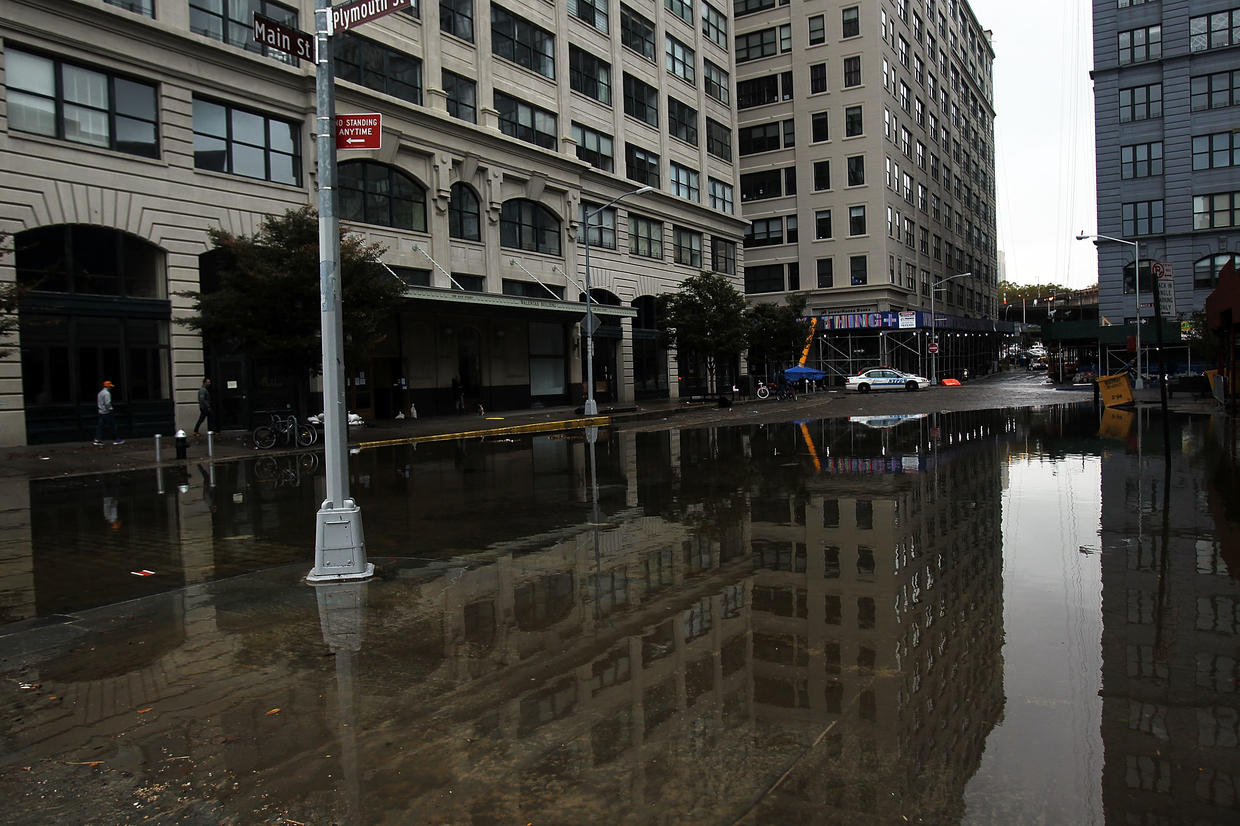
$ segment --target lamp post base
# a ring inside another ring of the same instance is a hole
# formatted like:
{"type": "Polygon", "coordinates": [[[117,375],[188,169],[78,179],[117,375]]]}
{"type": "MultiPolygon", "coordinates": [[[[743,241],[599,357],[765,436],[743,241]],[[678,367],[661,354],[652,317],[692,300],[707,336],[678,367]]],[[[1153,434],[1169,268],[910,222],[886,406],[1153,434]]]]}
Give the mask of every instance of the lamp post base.
{"type": "Polygon", "coordinates": [[[583,414],[587,416],[596,416],[598,412],[597,401],[594,399],[587,399],[584,404],[583,409],[583,414]]]}
{"type": "Polygon", "coordinates": [[[346,499],[340,508],[333,507],[333,502],[325,501],[316,515],[316,533],[315,566],[305,579],[309,584],[358,580],[373,577],[374,565],[367,562],[359,507],[350,499],[346,499]]]}

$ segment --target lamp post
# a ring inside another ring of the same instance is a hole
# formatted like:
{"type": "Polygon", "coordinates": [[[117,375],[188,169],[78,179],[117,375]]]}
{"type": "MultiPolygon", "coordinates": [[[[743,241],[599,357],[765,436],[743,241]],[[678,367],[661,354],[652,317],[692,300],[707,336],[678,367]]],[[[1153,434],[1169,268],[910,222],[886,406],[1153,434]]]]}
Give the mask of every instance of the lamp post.
{"type": "MultiPolygon", "coordinates": [[[[1087,234],[1082,231],[1076,236],[1076,240],[1085,240],[1089,239],[1102,240],[1128,245],[1134,247],[1134,286],[1136,313],[1135,325],[1136,329],[1135,337],[1136,357],[1136,374],[1133,384],[1133,389],[1138,390],[1143,389],[1144,385],[1141,364],[1141,343],[1140,339],[1141,327],[1141,320],[1139,266],[1140,261],[1138,241],[1124,239],[1098,234],[1087,234]]],[[[1098,367],[1101,371],[1101,363],[1098,367]]]]}
{"type": "Polygon", "coordinates": [[[591,269],[590,260],[590,226],[593,219],[604,211],[624,198],[653,191],[654,187],[646,185],[632,191],[623,193],[585,215],[585,276],[584,281],[586,296],[586,323],[587,351],[586,356],[587,374],[586,378],[587,394],[583,410],[584,416],[597,416],[597,403],[594,396],[594,340],[593,336],[594,324],[592,305],[591,269]]]}
{"type": "Polygon", "coordinates": [[[955,279],[970,276],[971,271],[941,278],[931,284],[931,342],[932,346],[930,354],[931,363],[930,378],[931,387],[937,383],[936,368],[937,345],[936,314],[935,308],[936,302],[936,295],[939,285],[955,279]]]}

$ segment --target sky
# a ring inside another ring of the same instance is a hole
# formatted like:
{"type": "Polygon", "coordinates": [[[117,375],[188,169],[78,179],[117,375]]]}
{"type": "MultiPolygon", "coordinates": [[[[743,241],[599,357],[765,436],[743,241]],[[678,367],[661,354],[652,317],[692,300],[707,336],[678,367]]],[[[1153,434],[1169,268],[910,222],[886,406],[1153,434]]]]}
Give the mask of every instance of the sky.
{"type": "Polygon", "coordinates": [[[1074,239],[1083,229],[1087,234],[1096,230],[1093,95],[1089,72],[1092,67],[1092,20],[1089,0],[1060,0],[1048,4],[1007,0],[968,0],[982,28],[992,31],[994,86],[998,247],[1004,256],[1006,280],[1022,284],[1055,283],[1081,289],[1097,282],[1097,257],[1093,243],[1074,239]]]}

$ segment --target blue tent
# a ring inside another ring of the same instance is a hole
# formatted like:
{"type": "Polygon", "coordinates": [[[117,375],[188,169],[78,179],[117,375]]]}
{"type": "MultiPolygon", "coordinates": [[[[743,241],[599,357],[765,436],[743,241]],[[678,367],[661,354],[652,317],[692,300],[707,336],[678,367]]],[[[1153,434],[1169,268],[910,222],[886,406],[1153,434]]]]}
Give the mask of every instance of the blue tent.
{"type": "Polygon", "coordinates": [[[791,381],[798,381],[804,379],[817,381],[826,378],[826,373],[816,369],[803,366],[796,366],[786,369],[784,372],[785,377],[791,381]]]}

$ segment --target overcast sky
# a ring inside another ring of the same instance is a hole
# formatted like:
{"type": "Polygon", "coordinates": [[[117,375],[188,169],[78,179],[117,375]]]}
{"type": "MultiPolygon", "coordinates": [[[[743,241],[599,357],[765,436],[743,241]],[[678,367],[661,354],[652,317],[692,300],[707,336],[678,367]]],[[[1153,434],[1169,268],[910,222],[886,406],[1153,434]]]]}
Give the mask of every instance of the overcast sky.
{"type": "Polygon", "coordinates": [[[1007,280],[1020,283],[1059,283],[1078,288],[1097,283],[1096,252],[1091,242],[1074,240],[1079,231],[1096,231],[1092,82],[1087,74],[1092,67],[1091,5],[1087,0],[1061,0],[1049,3],[1006,0],[969,0],[980,25],[993,33],[995,97],[996,171],[998,246],[1005,258],[1007,280]]]}

